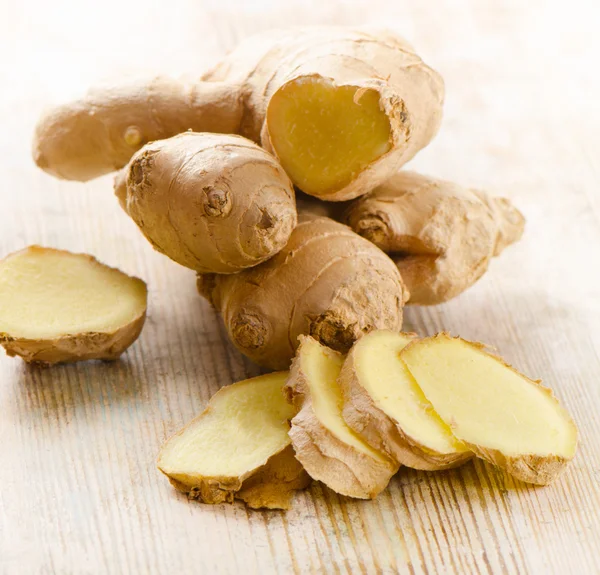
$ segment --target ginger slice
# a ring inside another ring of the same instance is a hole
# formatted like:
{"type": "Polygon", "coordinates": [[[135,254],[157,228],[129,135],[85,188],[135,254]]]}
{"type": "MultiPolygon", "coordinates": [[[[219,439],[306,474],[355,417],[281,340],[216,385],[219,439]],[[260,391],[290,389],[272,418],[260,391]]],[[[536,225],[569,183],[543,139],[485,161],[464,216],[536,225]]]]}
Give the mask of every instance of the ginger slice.
{"type": "Polygon", "coordinates": [[[305,488],[311,480],[293,455],[288,434],[289,420],[294,416],[294,409],[286,400],[282,392],[288,373],[280,372],[245,380],[223,388],[212,397],[206,409],[196,418],[174,436],[170,438],[162,448],[157,463],[159,469],[167,476],[174,487],[205,503],[213,504],[227,502],[231,503],[235,498],[243,500],[252,508],[278,508],[287,509],[294,490],[305,488]]]}
{"type": "Polygon", "coordinates": [[[0,262],[0,343],[10,356],[20,355],[26,362],[50,364],[91,359],[117,359],[139,336],[145,320],[147,300],[147,288],[143,281],[101,263],[89,255],[36,246],[32,246],[8,256],[0,262]]]}
{"type": "Polygon", "coordinates": [[[335,86],[331,81],[317,77],[301,77],[284,85],[274,94],[269,103],[267,118],[271,143],[281,164],[292,180],[304,193],[319,197],[329,197],[346,186],[360,173],[391,149],[391,130],[389,118],[380,105],[380,95],[376,90],[349,86],[335,86]]]}
{"type": "Polygon", "coordinates": [[[400,352],[416,337],[412,334],[397,333],[386,330],[378,330],[366,335],[356,342],[345,361],[338,380],[344,392],[344,404],[343,417],[347,424],[373,447],[386,453],[401,465],[424,470],[440,470],[458,466],[472,457],[472,452],[453,436],[451,429],[437,415],[400,357],[400,352]]]}
{"type": "Polygon", "coordinates": [[[322,345],[310,336],[300,336],[300,343],[285,389],[289,399],[301,410],[292,420],[289,433],[297,458],[312,478],[321,481],[338,493],[353,497],[367,499],[373,498],[385,488],[398,466],[380,452],[370,446],[344,422],[342,415],[343,399],[341,389],[337,381],[344,359],[343,355],[322,345]]]}
{"type": "Polygon", "coordinates": [[[516,478],[526,482],[544,485],[556,478],[575,454],[578,438],[577,429],[570,415],[558,402],[549,389],[519,373],[500,359],[486,352],[482,346],[443,333],[413,342],[399,354],[426,397],[444,422],[449,425],[456,438],[462,441],[478,456],[504,469],[516,478]]]}

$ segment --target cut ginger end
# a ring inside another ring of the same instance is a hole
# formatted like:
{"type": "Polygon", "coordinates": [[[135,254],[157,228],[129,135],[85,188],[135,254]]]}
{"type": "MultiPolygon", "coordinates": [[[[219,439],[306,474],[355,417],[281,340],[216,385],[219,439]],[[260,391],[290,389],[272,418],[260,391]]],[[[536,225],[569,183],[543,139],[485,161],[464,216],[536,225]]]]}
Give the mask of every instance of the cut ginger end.
{"type": "Polygon", "coordinates": [[[552,481],[575,455],[578,437],[577,429],[571,417],[560,405],[549,389],[517,372],[498,358],[486,352],[481,346],[443,333],[411,343],[401,353],[401,357],[441,419],[450,426],[454,435],[482,458],[504,469],[519,480],[542,485],[552,481]]]}
{"type": "Polygon", "coordinates": [[[147,300],[147,290],[144,282],[100,263],[92,256],[36,246],[32,246],[10,255],[0,262],[0,341],[9,355],[19,355],[26,361],[50,364],[88,359],[115,359],[137,339],[145,320],[147,300]]]}
{"type": "Polygon", "coordinates": [[[282,391],[288,372],[280,372],[245,380],[223,388],[212,397],[206,410],[162,446],[157,465],[176,488],[190,494],[205,503],[231,502],[236,498],[244,500],[250,507],[287,508],[293,491],[307,486],[309,478],[295,459],[290,444],[288,420],[294,416],[294,408],[287,403],[282,391]]]}
{"type": "Polygon", "coordinates": [[[354,86],[335,86],[330,81],[320,78],[307,77],[295,79],[283,85],[270,99],[267,114],[267,121],[270,140],[280,162],[295,185],[309,195],[326,197],[338,191],[348,184],[367,167],[391,149],[391,131],[389,119],[380,106],[379,93],[372,89],[365,89],[354,86]]]}

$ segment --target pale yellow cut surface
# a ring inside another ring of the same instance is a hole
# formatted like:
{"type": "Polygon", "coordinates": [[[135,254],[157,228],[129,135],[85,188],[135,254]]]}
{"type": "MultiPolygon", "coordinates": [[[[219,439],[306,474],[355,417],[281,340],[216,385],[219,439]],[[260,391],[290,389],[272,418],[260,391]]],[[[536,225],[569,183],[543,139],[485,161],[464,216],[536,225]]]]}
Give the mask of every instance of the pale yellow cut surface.
{"type": "Polygon", "coordinates": [[[404,433],[421,445],[442,454],[462,452],[468,451],[465,445],[454,437],[450,428],[442,421],[400,357],[400,353],[414,338],[408,335],[381,330],[370,333],[355,344],[354,357],[354,366],[360,383],[379,409],[396,422],[404,433]]]}
{"type": "Polygon", "coordinates": [[[574,454],[577,442],[577,431],[572,419],[548,390],[510,368],[475,345],[444,334],[414,342],[401,352],[401,356],[423,392],[441,418],[449,425],[457,438],[484,448],[497,450],[508,456],[529,455],[549,456],[554,455],[570,459],[574,454]]]}
{"type": "Polygon", "coordinates": [[[271,142],[283,167],[296,186],[306,193],[317,196],[339,190],[353,180],[355,176],[390,149],[390,124],[386,113],[380,109],[379,94],[374,90],[366,90],[353,86],[334,86],[331,82],[316,78],[302,78],[287,83],[274,94],[269,103],[267,118],[271,142]]]}
{"type": "Polygon", "coordinates": [[[289,372],[280,372],[242,381],[226,387],[213,396],[204,412],[165,444],[159,458],[159,467],[166,473],[175,478],[179,475],[189,478],[232,477],[241,477],[265,464],[267,460],[290,444],[288,420],[294,416],[294,408],[287,403],[282,391],[289,372]]]}
{"type": "Polygon", "coordinates": [[[380,461],[387,461],[384,457],[361,439],[345,422],[342,416],[343,404],[343,397],[337,379],[341,370],[344,358],[340,354],[329,353],[328,349],[312,339],[305,339],[301,348],[302,356],[302,366],[308,382],[314,413],[318,420],[334,435],[341,441],[354,448],[380,461]]]}
{"type": "Polygon", "coordinates": [[[100,263],[90,256],[34,246],[9,256],[0,263],[0,332],[15,338],[38,339],[51,339],[66,335],[73,335],[91,332],[110,333],[129,324],[145,312],[147,292],[144,282],[100,263]]]}

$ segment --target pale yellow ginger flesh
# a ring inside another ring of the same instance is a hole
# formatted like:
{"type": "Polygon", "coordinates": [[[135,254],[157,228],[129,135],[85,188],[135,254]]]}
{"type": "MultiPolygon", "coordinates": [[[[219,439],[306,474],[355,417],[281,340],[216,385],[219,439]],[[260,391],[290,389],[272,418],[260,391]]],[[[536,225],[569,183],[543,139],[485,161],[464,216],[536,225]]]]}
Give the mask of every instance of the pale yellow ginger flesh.
{"type": "Polygon", "coordinates": [[[359,381],[378,408],[393,420],[401,429],[403,433],[423,447],[439,454],[455,454],[468,452],[467,447],[453,436],[450,427],[443,422],[432,406],[400,357],[400,353],[414,338],[409,335],[380,330],[367,335],[355,345],[354,368],[359,381]]]}
{"type": "Polygon", "coordinates": [[[577,429],[569,414],[562,408],[549,389],[517,372],[498,358],[485,352],[482,346],[443,334],[413,342],[401,352],[401,357],[439,416],[451,429],[456,438],[464,442],[478,455],[502,467],[520,480],[541,484],[549,483],[575,455],[578,435],[577,429]]]}
{"type": "Polygon", "coordinates": [[[286,507],[292,490],[307,486],[307,476],[291,455],[288,421],[294,416],[294,409],[285,399],[282,389],[287,377],[288,372],[280,372],[249,379],[223,388],[212,397],[206,410],[164,445],[158,458],[158,467],[178,489],[189,492],[196,491],[195,496],[207,503],[231,502],[234,497],[242,498],[253,507],[286,507]],[[245,481],[260,473],[264,485],[253,484],[251,501],[244,496],[245,481]],[[293,460],[282,468],[278,459],[289,457],[293,460]],[[264,494],[270,491],[269,501],[265,501],[264,494]]]}
{"type": "Polygon", "coordinates": [[[272,146],[283,167],[295,184],[305,193],[315,196],[327,196],[343,188],[372,163],[391,149],[391,130],[388,115],[381,109],[378,91],[350,86],[335,86],[324,78],[308,77],[289,82],[276,92],[270,101],[267,113],[267,119],[272,146]]]}
{"type": "Polygon", "coordinates": [[[343,404],[343,396],[337,380],[343,364],[343,355],[335,354],[314,340],[306,338],[302,351],[304,358],[303,365],[306,374],[314,411],[317,418],[336,438],[355,449],[377,460],[385,462],[385,458],[382,454],[371,447],[356,433],[347,425],[342,416],[343,404]]]}
{"type": "Polygon", "coordinates": [[[21,355],[25,360],[49,363],[95,358],[111,359],[116,357],[137,338],[144,322],[146,308],[147,290],[144,282],[100,263],[89,255],[33,246],[9,256],[0,263],[0,340],[10,355],[21,355]]]}

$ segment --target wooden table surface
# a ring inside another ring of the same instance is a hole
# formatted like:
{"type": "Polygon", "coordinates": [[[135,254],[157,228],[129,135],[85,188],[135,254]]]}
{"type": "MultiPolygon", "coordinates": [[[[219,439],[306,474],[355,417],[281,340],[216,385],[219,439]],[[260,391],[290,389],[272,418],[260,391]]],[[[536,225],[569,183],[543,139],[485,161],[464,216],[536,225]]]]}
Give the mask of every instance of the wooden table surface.
{"type": "Polygon", "coordinates": [[[0,356],[0,574],[308,573],[600,573],[600,132],[597,16],[585,9],[591,2],[460,0],[252,1],[186,1],[18,2],[0,1],[0,256],[33,243],[88,252],[146,280],[150,288],[149,317],[141,338],[117,363],[91,363],[46,369],[29,368],[19,360],[0,356]],[[375,502],[345,499],[317,484],[296,497],[291,512],[253,512],[240,505],[204,506],[177,494],[155,468],[155,458],[163,440],[199,412],[219,387],[259,372],[233,349],[215,312],[195,293],[194,274],[154,252],[116,204],[108,177],[85,184],[56,181],[35,167],[29,156],[33,124],[44,107],[77,94],[96,81],[129,73],[199,73],[243,37],[275,26],[317,23],[358,23],[367,21],[394,27],[416,45],[423,58],[443,74],[448,89],[442,132],[410,167],[511,197],[528,217],[526,236],[500,257],[476,287],[445,306],[408,309],[406,327],[426,335],[443,329],[496,346],[507,359],[531,376],[543,378],[572,412],[581,429],[581,445],[575,461],[557,483],[542,489],[520,484],[480,461],[456,470],[431,474],[402,470],[375,502]]]}

